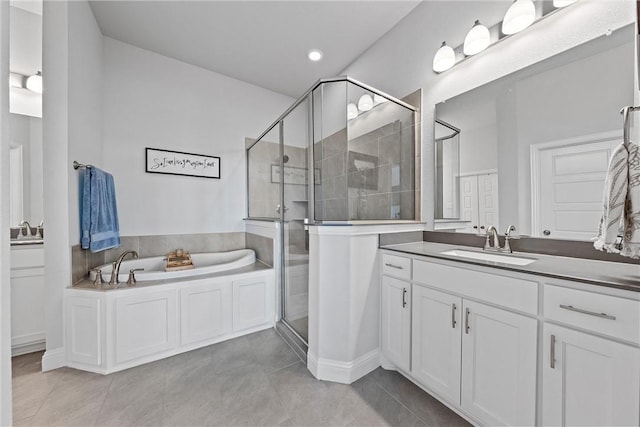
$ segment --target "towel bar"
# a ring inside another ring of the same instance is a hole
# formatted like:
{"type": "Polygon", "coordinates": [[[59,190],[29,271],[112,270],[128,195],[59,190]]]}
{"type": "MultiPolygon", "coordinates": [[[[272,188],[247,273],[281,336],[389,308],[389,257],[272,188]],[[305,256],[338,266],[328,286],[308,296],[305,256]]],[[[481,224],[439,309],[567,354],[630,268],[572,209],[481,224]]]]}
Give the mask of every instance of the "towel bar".
{"type": "Polygon", "coordinates": [[[87,164],[83,164],[78,162],[74,160],[73,163],[73,168],[76,170],[80,168],[92,168],[93,166],[94,165],[87,164]]]}

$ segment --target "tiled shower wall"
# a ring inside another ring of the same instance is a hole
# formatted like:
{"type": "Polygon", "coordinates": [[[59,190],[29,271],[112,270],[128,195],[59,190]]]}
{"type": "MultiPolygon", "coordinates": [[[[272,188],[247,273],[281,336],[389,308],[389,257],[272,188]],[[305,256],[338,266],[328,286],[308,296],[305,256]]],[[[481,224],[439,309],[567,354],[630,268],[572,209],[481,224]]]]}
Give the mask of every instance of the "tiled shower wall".
{"type": "Polygon", "coordinates": [[[84,278],[89,270],[103,264],[114,262],[119,255],[127,250],[135,250],[142,257],[162,256],[178,248],[184,249],[192,253],[209,252],[221,252],[247,248],[254,249],[256,253],[256,258],[269,265],[273,265],[273,240],[265,237],[243,232],[233,232],[229,233],[215,233],[143,236],[121,236],[121,247],[94,254],[87,250],[82,250],[79,245],[72,246],[72,282],[76,283],[84,278]]]}
{"type": "Polygon", "coordinates": [[[414,219],[415,210],[416,184],[414,173],[415,157],[411,141],[416,133],[413,126],[402,127],[400,121],[394,121],[356,138],[347,141],[347,130],[343,129],[315,144],[315,167],[320,170],[320,179],[315,188],[315,200],[316,218],[324,220],[373,220],[396,219],[414,219]],[[361,161],[375,166],[361,171],[357,169],[361,161]]]}

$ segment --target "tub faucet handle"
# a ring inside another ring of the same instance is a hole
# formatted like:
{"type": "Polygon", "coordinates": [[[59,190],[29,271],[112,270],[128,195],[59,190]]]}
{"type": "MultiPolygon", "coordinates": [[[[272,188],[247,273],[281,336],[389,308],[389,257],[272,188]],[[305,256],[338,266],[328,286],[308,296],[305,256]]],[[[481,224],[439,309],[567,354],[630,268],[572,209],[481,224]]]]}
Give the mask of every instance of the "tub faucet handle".
{"type": "Polygon", "coordinates": [[[135,284],[137,281],[135,277],[135,272],[138,271],[144,271],[144,268],[139,268],[135,269],[131,269],[129,275],[127,282],[127,285],[130,286],[135,286],[135,284]]]}
{"type": "Polygon", "coordinates": [[[93,282],[94,287],[98,288],[102,287],[104,280],[102,276],[102,272],[100,268],[95,268],[90,270],[96,273],[95,278],[93,282]]]}

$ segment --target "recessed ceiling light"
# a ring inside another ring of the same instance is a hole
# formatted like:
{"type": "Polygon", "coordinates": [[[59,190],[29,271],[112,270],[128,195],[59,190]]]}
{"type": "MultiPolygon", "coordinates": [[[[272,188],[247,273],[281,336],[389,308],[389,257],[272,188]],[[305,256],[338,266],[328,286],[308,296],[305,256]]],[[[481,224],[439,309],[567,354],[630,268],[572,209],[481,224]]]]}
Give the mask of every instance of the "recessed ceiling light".
{"type": "Polygon", "coordinates": [[[309,60],[316,62],[321,60],[323,57],[323,52],[318,49],[312,49],[308,51],[307,55],[309,60]]]}

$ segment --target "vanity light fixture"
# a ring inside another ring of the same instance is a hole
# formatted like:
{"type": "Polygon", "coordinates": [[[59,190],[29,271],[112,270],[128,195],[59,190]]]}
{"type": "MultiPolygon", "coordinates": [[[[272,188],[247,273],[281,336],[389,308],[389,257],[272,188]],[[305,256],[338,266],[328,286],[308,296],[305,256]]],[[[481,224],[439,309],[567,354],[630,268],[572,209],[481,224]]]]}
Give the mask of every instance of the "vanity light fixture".
{"type": "Polygon", "coordinates": [[[357,107],[360,112],[370,111],[373,107],[373,98],[368,94],[364,94],[359,98],[357,107]]]}
{"type": "Polygon", "coordinates": [[[528,27],[535,21],[536,13],[534,4],[532,0],[515,0],[513,4],[510,6],[505,15],[502,24],[502,30],[503,34],[509,35],[517,33],[528,27]]]}
{"type": "Polygon", "coordinates": [[[481,24],[479,20],[476,20],[473,26],[466,36],[464,41],[463,50],[465,55],[470,56],[477,54],[486,49],[490,43],[490,34],[487,27],[481,24]]]}
{"type": "Polygon", "coordinates": [[[579,0],[553,0],[553,7],[536,7],[536,0],[514,0],[508,9],[502,21],[494,25],[490,29],[483,25],[477,20],[466,36],[463,44],[452,49],[444,41],[434,56],[432,68],[435,73],[442,73],[486,49],[488,47],[500,42],[532,25],[537,23],[579,0]]]}
{"type": "Polygon", "coordinates": [[[455,63],[455,54],[454,50],[443,41],[441,46],[436,53],[434,57],[432,66],[434,71],[438,73],[445,71],[451,68],[455,63]]]}
{"type": "Polygon", "coordinates": [[[556,8],[562,8],[572,4],[576,2],[578,0],[553,0],[553,6],[556,8]]]}
{"type": "Polygon", "coordinates": [[[41,71],[37,71],[37,73],[27,78],[26,83],[26,88],[33,92],[37,93],[42,94],[43,90],[43,84],[41,71]]]}
{"type": "Polygon", "coordinates": [[[357,117],[359,113],[358,111],[358,107],[353,103],[349,103],[347,106],[347,119],[350,120],[351,120],[357,117]]]}
{"type": "Polygon", "coordinates": [[[317,49],[312,49],[308,51],[307,55],[308,59],[314,62],[320,61],[323,57],[323,53],[321,50],[317,49]]]}
{"type": "Polygon", "coordinates": [[[373,99],[374,104],[376,105],[387,102],[388,101],[387,98],[377,94],[374,94],[373,99]]]}

